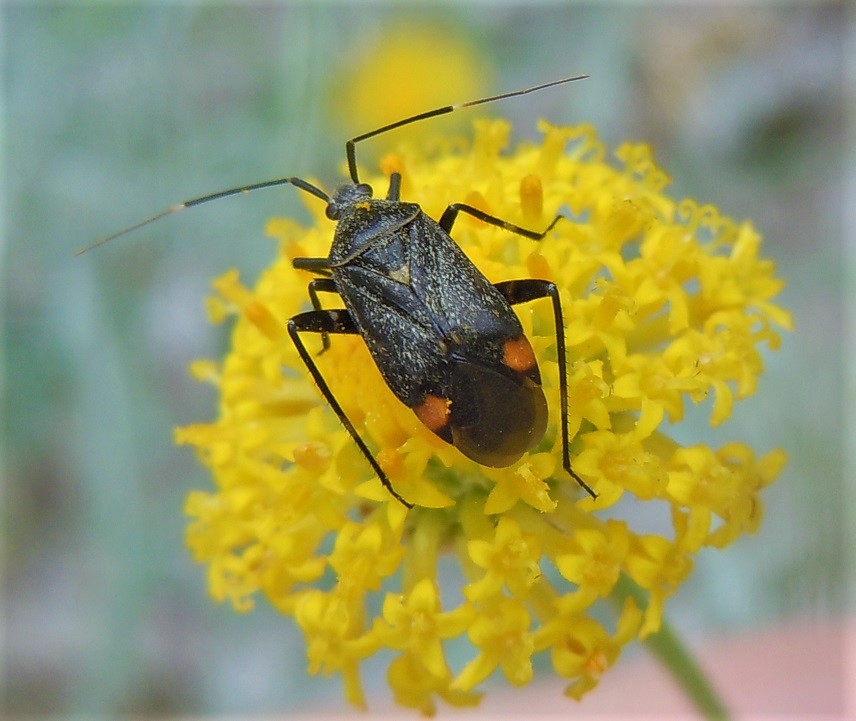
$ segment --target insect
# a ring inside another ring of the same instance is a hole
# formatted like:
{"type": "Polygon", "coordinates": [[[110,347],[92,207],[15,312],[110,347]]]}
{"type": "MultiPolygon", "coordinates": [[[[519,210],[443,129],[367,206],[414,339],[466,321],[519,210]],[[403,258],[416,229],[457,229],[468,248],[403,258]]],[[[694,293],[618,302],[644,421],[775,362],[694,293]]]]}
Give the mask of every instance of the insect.
{"type": "Polygon", "coordinates": [[[333,195],[298,177],[286,177],[229,189],[184,202],[93,244],[82,253],[180,210],[241,193],[289,184],[326,202],[326,216],[337,223],[328,257],[295,257],[293,267],[314,274],[307,287],[312,309],[287,320],[287,332],[315,383],[389,493],[407,508],[414,506],[400,495],[340,405],[303,341],[302,334],[320,334],[323,351],[330,347],[329,335],[348,334],[363,338],[385,383],[427,428],[478,464],[493,467],[509,467],[540,442],[547,427],[547,407],[535,354],[511,306],[547,297],[553,305],[559,376],[563,469],[594,498],[597,494],[571,469],[568,432],[568,394],[563,315],[558,289],[551,281],[528,278],[491,284],[449,235],[460,212],[535,241],[541,241],[564,216],[558,215],[542,232],[519,227],[464,203],[451,203],[437,222],[425,214],[418,204],[400,200],[401,174],[392,172],[385,199],[373,198],[373,189],[358,179],[355,144],[394,129],[461,109],[513,97],[589,77],[580,75],[520,90],[420,113],[347,140],[346,155],[351,182],[338,188],[333,195]],[[338,294],[345,308],[322,309],[319,293],[338,294]]]}

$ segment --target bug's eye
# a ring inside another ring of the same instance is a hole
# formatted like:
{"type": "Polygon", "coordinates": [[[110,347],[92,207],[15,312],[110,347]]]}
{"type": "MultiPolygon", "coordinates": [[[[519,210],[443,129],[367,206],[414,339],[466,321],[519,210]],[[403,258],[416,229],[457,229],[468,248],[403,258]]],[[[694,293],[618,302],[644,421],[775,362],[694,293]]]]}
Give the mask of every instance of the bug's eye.
{"type": "Polygon", "coordinates": [[[339,208],[337,204],[330,202],[327,206],[325,211],[327,219],[333,220],[337,220],[339,216],[339,208]]]}

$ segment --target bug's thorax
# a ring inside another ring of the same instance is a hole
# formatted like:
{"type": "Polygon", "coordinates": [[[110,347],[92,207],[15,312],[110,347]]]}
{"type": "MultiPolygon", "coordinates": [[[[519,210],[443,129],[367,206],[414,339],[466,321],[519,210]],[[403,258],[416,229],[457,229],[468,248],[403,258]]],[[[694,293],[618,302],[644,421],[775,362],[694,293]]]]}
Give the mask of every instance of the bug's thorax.
{"type": "Polygon", "coordinates": [[[370,186],[363,184],[355,185],[344,185],[338,189],[328,209],[328,215],[338,220],[329,256],[330,269],[345,266],[361,256],[373,266],[380,258],[384,266],[389,264],[389,268],[377,267],[380,272],[388,272],[405,264],[405,257],[395,257],[407,251],[400,232],[416,219],[423,212],[417,204],[384,199],[373,199],[370,186]]]}

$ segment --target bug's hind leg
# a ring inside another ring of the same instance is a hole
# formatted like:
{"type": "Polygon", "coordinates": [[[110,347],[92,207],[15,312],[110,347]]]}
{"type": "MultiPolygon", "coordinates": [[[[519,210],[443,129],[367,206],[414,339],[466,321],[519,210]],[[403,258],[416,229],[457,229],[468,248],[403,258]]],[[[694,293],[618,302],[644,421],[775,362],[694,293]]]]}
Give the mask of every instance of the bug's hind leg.
{"type": "Polygon", "coordinates": [[[497,283],[494,287],[502,294],[510,305],[520,304],[541,298],[549,297],[553,305],[556,338],[560,396],[562,445],[562,465],[566,472],[593,498],[597,498],[597,494],[592,489],[571,467],[570,453],[569,425],[568,420],[569,400],[565,338],[562,308],[557,286],[551,281],[535,279],[523,279],[497,283]]]}

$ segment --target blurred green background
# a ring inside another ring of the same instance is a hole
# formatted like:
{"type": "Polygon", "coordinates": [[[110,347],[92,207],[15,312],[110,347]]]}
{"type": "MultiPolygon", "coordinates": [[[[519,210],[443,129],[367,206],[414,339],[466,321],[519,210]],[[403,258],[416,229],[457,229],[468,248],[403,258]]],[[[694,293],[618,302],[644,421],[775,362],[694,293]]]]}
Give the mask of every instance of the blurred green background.
{"type": "MultiPolygon", "coordinates": [[[[722,552],[702,553],[697,570],[668,608],[679,631],[694,639],[844,614],[847,574],[854,557],[845,539],[843,302],[845,46],[845,10],[836,3],[800,6],[464,5],[371,5],[362,3],[176,4],[5,4],[2,8],[4,137],[2,299],[4,712],[25,714],[264,713],[340,707],[340,683],[306,678],[303,644],[292,623],[261,603],[247,616],[208,600],[204,568],[193,564],[183,544],[183,497],[211,483],[188,450],[172,447],[172,427],[214,417],[214,392],[187,377],[187,362],[223,353],[227,329],[207,325],[203,304],[211,278],[234,266],[249,280],[272,258],[276,246],[262,234],[266,218],[278,214],[306,215],[294,189],[258,193],[186,212],[79,258],[73,251],[180,200],[246,182],[294,174],[334,186],[341,178],[344,140],[376,124],[345,107],[355,68],[392,41],[428,30],[471,53],[466,78],[432,70],[430,51],[377,71],[376,94],[392,98],[381,116],[392,122],[411,73],[437,80],[417,110],[469,99],[468,87],[487,95],[587,71],[592,79],[489,108],[515,120],[517,137],[534,137],[537,117],[568,124],[593,122],[611,147],[630,139],[652,143],[657,160],[673,177],[672,194],[714,203],[734,218],[752,217],[788,285],[779,302],[794,312],[797,329],[769,361],[757,395],[736,407],[735,419],[714,432],[694,420],[681,431],[684,439],[748,441],[760,452],[782,445],[792,460],[766,496],[766,519],[760,533],[722,552]]],[[[382,663],[367,671],[368,695],[386,698],[382,663]]],[[[372,140],[377,153],[400,138],[372,140]]],[[[844,672],[833,657],[828,673],[844,672]]],[[[455,118],[465,130],[472,116],[455,118]]]]}

